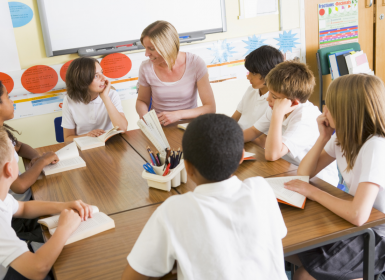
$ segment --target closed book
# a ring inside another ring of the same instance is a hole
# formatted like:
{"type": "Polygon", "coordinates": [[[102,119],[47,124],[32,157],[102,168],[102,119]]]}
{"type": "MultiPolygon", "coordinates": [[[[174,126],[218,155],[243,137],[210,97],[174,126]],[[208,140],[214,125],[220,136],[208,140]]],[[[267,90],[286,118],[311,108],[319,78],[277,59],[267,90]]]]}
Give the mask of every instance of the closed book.
{"type": "MultiPolygon", "coordinates": [[[[96,206],[92,206],[93,211],[92,218],[88,218],[86,221],[81,222],[79,226],[70,236],[66,242],[65,245],[71,244],[72,243],[89,237],[105,231],[110,229],[115,228],[114,220],[109,217],[105,214],[99,211],[99,210],[96,206]]],[[[38,220],[38,223],[42,224],[48,228],[51,235],[53,235],[57,229],[58,224],[60,215],[57,215],[38,220]]]]}
{"type": "Polygon", "coordinates": [[[338,65],[339,75],[341,76],[348,75],[349,73],[347,65],[345,58],[346,53],[342,55],[340,55],[336,56],[337,63],[338,65]]]}

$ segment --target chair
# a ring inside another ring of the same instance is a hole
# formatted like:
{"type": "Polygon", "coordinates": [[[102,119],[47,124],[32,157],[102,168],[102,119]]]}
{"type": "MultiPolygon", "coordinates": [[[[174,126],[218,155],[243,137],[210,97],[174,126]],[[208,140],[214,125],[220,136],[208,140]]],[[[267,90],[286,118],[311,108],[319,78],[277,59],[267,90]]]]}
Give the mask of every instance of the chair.
{"type": "Polygon", "coordinates": [[[58,117],[54,119],[54,125],[55,129],[56,141],[59,143],[63,143],[64,141],[64,137],[63,128],[61,126],[62,121],[62,117],[58,117]]]}
{"type": "Polygon", "coordinates": [[[326,75],[330,74],[329,64],[328,63],[328,58],[327,53],[338,51],[352,48],[356,51],[360,51],[361,49],[359,43],[349,43],[347,44],[340,45],[328,47],[321,49],[318,50],[316,54],[317,62],[317,66],[319,74],[319,81],[320,97],[320,101],[319,105],[321,113],[322,111],[322,107],[325,103],[323,99],[323,75],[326,75]]]}

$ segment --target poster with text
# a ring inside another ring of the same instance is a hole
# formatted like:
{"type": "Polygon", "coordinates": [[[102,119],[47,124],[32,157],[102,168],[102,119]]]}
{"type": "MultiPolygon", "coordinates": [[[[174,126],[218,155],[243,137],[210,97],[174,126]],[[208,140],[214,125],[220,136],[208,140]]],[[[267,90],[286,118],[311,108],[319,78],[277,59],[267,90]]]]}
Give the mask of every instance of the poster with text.
{"type": "Polygon", "coordinates": [[[355,42],[358,42],[358,0],[348,0],[346,1],[335,1],[327,3],[319,4],[318,3],[319,29],[319,44],[321,48],[355,42]]]}

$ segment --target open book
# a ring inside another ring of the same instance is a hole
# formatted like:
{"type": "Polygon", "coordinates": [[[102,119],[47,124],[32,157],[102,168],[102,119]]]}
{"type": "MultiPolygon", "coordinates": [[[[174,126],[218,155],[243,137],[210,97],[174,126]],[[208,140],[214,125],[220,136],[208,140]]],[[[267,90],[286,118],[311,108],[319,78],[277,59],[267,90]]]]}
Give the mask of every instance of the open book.
{"type": "Polygon", "coordinates": [[[288,182],[292,180],[298,179],[303,181],[309,183],[309,176],[290,176],[286,177],[282,177],[268,178],[265,179],[269,184],[272,188],[279,203],[280,202],[286,204],[303,209],[304,209],[305,204],[306,200],[306,197],[301,194],[298,193],[284,188],[284,183],[288,182]]]}
{"type": "Polygon", "coordinates": [[[256,158],[252,156],[256,155],[254,153],[246,152],[244,154],[244,159],[243,157],[244,162],[246,160],[256,160],[256,158]]]}
{"type": "MultiPolygon", "coordinates": [[[[71,244],[72,243],[89,237],[110,229],[115,228],[114,220],[109,217],[105,214],[99,211],[99,210],[96,206],[92,206],[93,210],[93,217],[89,218],[85,221],[81,222],[79,226],[72,234],[68,239],[65,245],[71,244]]],[[[50,217],[38,220],[38,223],[42,224],[48,228],[51,235],[53,235],[57,228],[60,215],[56,215],[50,217]]]]}
{"type": "Polygon", "coordinates": [[[113,127],[113,128],[109,130],[103,134],[98,137],[92,137],[88,136],[76,138],[74,138],[74,141],[79,148],[81,150],[85,150],[103,146],[105,146],[105,142],[110,138],[115,135],[124,132],[117,127],[113,127]]]}
{"type": "Polygon", "coordinates": [[[161,126],[157,116],[154,109],[149,112],[147,113],[143,116],[144,122],[142,119],[138,120],[137,124],[142,131],[146,136],[153,144],[158,151],[159,151],[161,156],[165,157],[166,155],[166,151],[165,153],[166,148],[170,148],[169,142],[168,141],[161,126]]]}
{"type": "Polygon", "coordinates": [[[43,171],[46,176],[49,175],[58,173],[82,167],[85,167],[86,165],[85,161],[79,156],[79,153],[75,143],[72,143],[57,151],[56,153],[59,159],[59,162],[55,164],[50,164],[43,168],[43,171]]]}
{"type": "Polygon", "coordinates": [[[187,130],[186,129],[188,125],[188,123],[183,123],[185,124],[178,124],[177,127],[183,130],[187,130]]]}

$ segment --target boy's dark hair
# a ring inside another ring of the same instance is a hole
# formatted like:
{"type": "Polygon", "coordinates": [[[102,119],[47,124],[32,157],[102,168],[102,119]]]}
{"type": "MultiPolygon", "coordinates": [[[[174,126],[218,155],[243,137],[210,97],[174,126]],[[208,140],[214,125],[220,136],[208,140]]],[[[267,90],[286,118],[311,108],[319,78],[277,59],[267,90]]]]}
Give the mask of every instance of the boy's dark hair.
{"type": "MultiPolygon", "coordinates": [[[[20,133],[16,130],[6,124],[3,124],[4,128],[5,128],[9,138],[14,146],[17,144],[17,138],[11,133],[14,132],[15,132],[19,134],[20,136],[20,133]]],[[[5,93],[4,89],[5,87],[1,81],[0,79],[0,103],[2,103],[1,98],[4,93],[5,93]]]]}
{"type": "Polygon", "coordinates": [[[76,59],[71,62],[67,70],[66,75],[66,82],[67,94],[70,98],[76,102],[79,102],[87,104],[91,101],[91,97],[87,89],[94,79],[95,75],[96,68],[95,63],[99,63],[97,59],[85,57],[81,57],[76,59]]]}
{"type": "Polygon", "coordinates": [[[242,130],[236,121],[229,117],[221,114],[208,114],[197,117],[189,124],[184,134],[182,143],[184,158],[192,164],[200,173],[204,178],[210,181],[217,182],[227,179],[235,172],[239,165],[241,159],[244,146],[243,134],[242,130]]]}
{"type": "Polygon", "coordinates": [[[268,45],[264,45],[256,49],[246,56],[245,61],[245,68],[251,73],[256,74],[260,74],[264,79],[268,73],[278,64],[284,61],[284,57],[282,53],[277,49],[268,45]]]}
{"type": "Polygon", "coordinates": [[[298,99],[301,103],[305,103],[309,98],[313,91],[315,84],[315,79],[313,73],[306,64],[300,62],[290,61],[286,61],[276,66],[267,76],[265,80],[267,85],[269,89],[277,93],[286,95],[287,98],[291,100],[298,99]]]}

